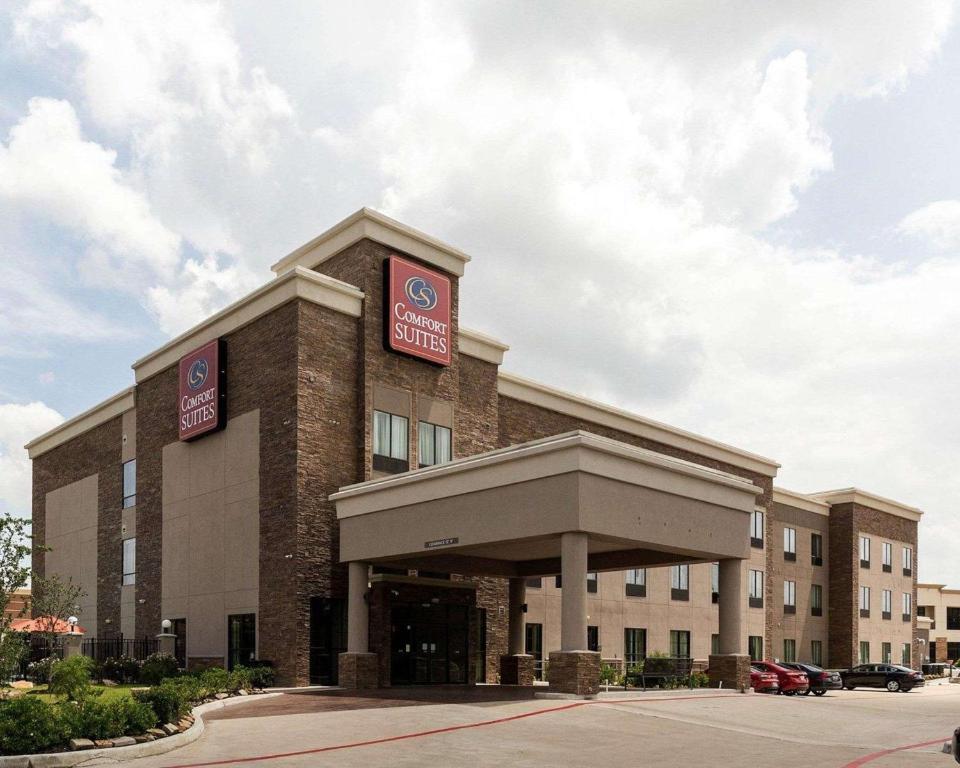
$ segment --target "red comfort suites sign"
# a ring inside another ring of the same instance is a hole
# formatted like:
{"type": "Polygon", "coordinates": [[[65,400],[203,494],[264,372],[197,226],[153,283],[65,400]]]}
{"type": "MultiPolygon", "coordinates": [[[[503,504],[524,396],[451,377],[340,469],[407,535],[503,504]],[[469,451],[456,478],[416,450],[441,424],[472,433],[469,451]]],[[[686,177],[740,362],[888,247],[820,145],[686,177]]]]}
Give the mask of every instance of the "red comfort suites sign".
{"type": "Polygon", "coordinates": [[[179,382],[178,415],[180,440],[190,440],[222,427],[225,423],[225,348],[221,340],[214,340],[182,358],[179,364],[179,382]]]}
{"type": "Polygon", "coordinates": [[[387,305],[384,312],[386,344],[389,349],[445,366],[451,363],[451,287],[449,279],[444,275],[397,256],[391,256],[387,261],[387,305]]]}

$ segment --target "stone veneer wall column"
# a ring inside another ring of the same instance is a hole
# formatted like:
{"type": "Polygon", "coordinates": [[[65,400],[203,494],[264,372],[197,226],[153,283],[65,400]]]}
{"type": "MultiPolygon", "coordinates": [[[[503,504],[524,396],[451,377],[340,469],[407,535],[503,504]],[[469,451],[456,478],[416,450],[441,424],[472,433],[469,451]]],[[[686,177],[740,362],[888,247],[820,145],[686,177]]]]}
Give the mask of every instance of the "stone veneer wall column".
{"type": "MultiPolygon", "coordinates": [[[[122,502],[122,416],[118,416],[33,459],[32,509],[33,544],[44,546],[45,539],[46,494],[94,474],[98,474],[97,577],[97,637],[115,637],[120,631],[120,596],[122,575],[121,514],[122,502]]],[[[46,575],[44,553],[36,550],[32,557],[32,568],[40,575],[46,575]]]]}
{"type": "Polygon", "coordinates": [[[525,685],[532,685],[535,673],[533,656],[525,653],[525,628],[524,619],[526,584],[525,578],[509,578],[508,633],[508,653],[500,657],[500,680],[502,684],[525,685]]]}

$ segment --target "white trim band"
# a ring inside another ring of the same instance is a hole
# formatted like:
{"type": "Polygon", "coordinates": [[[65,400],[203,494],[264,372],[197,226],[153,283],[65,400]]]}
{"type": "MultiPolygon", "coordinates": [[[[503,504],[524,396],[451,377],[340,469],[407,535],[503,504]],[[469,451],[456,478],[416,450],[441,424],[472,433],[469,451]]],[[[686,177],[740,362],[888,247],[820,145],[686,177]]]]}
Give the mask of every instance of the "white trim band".
{"type": "Polygon", "coordinates": [[[460,354],[465,355],[498,365],[502,364],[505,351],[510,350],[508,345],[484,334],[460,327],[458,345],[460,354]]]}
{"type": "Polygon", "coordinates": [[[70,419],[32,440],[25,445],[29,458],[33,459],[78,436],[135,407],[135,387],[130,387],[70,419]]]}

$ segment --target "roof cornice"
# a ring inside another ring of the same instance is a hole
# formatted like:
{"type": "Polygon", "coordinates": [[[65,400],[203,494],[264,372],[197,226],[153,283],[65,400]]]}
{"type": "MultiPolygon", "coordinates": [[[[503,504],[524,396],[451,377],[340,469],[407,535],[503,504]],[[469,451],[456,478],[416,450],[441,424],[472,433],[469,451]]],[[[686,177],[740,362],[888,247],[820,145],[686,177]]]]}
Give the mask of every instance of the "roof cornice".
{"type": "Polygon", "coordinates": [[[831,506],[844,503],[854,503],[916,522],[920,520],[923,514],[922,510],[901,503],[857,488],[846,488],[809,494],[810,498],[821,500],[830,504],[831,506]]]}
{"type": "Polygon", "coordinates": [[[498,375],[498,391],[500,395],[558,412],[580,419],[642,437],[702,456],[720,461],[773,478],[781,465],[775,461],[629,412],[544,385],[519,376],[501,371],[498,375]]]}
{"type": "Polygon", "coordinates": [[[458,346],[460,354],[465,355],[498,365],[502,364],[505,351],[509,350],[509,345],[484,334],[460,327],[458,346]]]}
{"type": "Polygon", "coordinates": [[[29,458],[33,459],[135,407],[135,387],[130,387],[70,419],[32,440],[25,445],[29,458]]]}
{"type": "Polygon", "coordinates": [[[774,486],[773,491],[773,502],[815,513],[825,516],[829,516],[830,506],[828,503],[812,498],[805,494],[774,486]]]}
{"type": "Polygon", "coordinates": [[[364,293],[355,287],[330,277],[300,266],[296,266],[133,363],[137,383],[143,381],[177,362],[180,358],[203,344],[232,332],[291,300],[299,298],[354,317],[361,316],[364,293]]]}
{"type": "Polygon", "coordinates": [[[313,269],[328,259],[364,238],[372,240],[406,253],[458,277],[463,275],[466,263],[470,261],[469,255],[427,234],[399,222],[377,211],[364,207],[295,250],[274,264],[271,269],[279,275],[297,266],[313,269]]]}

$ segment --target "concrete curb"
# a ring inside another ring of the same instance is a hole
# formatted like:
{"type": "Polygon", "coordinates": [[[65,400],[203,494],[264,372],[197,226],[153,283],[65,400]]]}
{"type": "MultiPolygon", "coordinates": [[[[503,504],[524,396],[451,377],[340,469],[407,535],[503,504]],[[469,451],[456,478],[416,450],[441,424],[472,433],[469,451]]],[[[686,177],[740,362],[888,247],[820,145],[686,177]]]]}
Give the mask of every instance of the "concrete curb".
{"type": "Polygon", "coordinates": [[[272,692],[247,696],[238,696],[199,705],[192,710],[195,720],[193,725],[185,731],[159,740],[123,747],[26,755],[0,756],[0,768],[71,768],[89,763],[123,762],[143,757],[165,754],[198,740],[205,730],[202,714],[233,705],[272,698],[282,694],[278,692],[272,692]]]}

